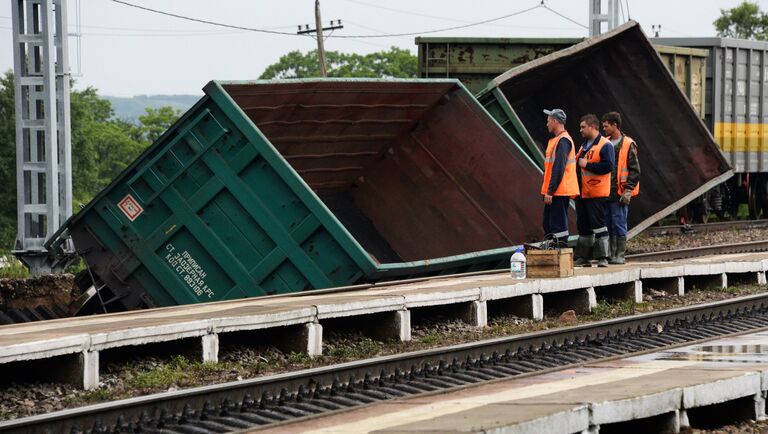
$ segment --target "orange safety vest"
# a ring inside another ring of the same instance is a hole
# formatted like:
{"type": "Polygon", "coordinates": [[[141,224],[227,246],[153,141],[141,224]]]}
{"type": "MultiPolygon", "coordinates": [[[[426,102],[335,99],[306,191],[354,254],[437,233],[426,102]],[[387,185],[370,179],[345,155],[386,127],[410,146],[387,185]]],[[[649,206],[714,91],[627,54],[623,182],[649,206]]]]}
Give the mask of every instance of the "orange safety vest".
{"type": "MultiPolygon", "coordinates": [[[[617,191],[619,195],[622,195],[629,175],[629,170],[627,164],[630,149],[632,143],[636,143],[628,136],[623,136],[623,139],[620,152],[617,157],[617,191]]],[[[640,184],[638,179],[638,182],[634,188],[631,196],[636,196],[639,194],[640,184]]]]}
{"type": "MultiPolygon", "coordinates": [[[[581,168],[581,198],[598,198],[610,196],[610,183],[611,173],[601,174],[597,174],[589,171],[585,168],[581,168]]],[[[600,162],[600,154],[602,147],[606,145],[612,146],[605,137],[599,136],[599,141],[588,150],[585,157],[588,163],[596,163],[600,162]]],[[[581,156],[581,146],[578,153],[581,156]]]]}
{"type": "Polygon", "coordinates": [[[555,156],[554,156],[559,140],[564,137],[570,142],[570,149],[563,176],[560,183],[552,196],[567,196],[569,197],[578,196],[579,192],[578,183],[576,173],[576,162],[573,139],[565,130],[553,138],[549,139],[545,155],[544,166],[544,178],[541,189],[541,194],[546,195],[550,183],[555,156]]]}

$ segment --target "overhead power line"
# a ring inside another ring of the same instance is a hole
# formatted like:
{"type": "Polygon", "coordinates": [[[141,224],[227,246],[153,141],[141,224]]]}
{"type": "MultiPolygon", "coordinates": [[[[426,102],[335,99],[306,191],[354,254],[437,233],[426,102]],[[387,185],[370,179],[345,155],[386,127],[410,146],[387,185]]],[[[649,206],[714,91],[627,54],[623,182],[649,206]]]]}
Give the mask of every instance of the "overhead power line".
{"type": "MultiPolygon", "coordinates": [[[[582,27],[587,27],[582,24],[575,21],[545,6],[543,2],[532,7],[508,14],[493,18],[461,25],[423,31],[398,33],[357,35],[334,35],[333,38],[354,39],[385,38],[393,37],[414,36],[456,30],[477,26],[494,22],[529,12],[539,8],[544,8],[582,27]]],[[[146,11],[185,20],[216,26],[241,30],[270,34],[286,36],[300,36],[293,33],[264,29],[235,25],[196,18],[151,8],[135,4],[121,0],[110,0],[116,3],[146,11]]]]}
{"type": "MultiPolygon", "coordinates": [[[[468,23],[472,23],[471,21],[427,14],[411,11],[383,6],[359,0],[343,0],[345,1],[354,4],[404,15],[414,16],[465,24],[468,23]]],[[[571,27],[538,26],[530,26],[520,25],[510,26],[502,24],[496,24],[488,23],[496,27],[508,28],[512,27],[517,28],[561,30],[569,30],[574,29],[571,27]]],[[[577,23],[578,25],[583,27],[582,24],[577,23]]],[[[386,32],[378,32],[382,34],[386,32]]]]}
{"type": "Polygon", "coordinates": [[[542,7],[544,5],[538,4],[532,7],[508,14],[498,17],[462,25],[424,31],[418,32],[396,33],[377,35],[341,35],[333,36],[336,38],[382,38],[389,37],[414,36],[455,30],[467,28],[494,22],[514,16],[523,14],[542,7]]]}
{"type": "Polygon", "coordinates": [[[261,33],[289,36],[299,36],[294,33],[248,27],[228,24],[207,20],[200,19],[168,12],[146,7],[120,0],[112,0],[113,2],[138,9],[150,12],[185,20],[222,27],[261,33]]]}
{"type": "Polygon", "coordinates": [[[540,6],[549,11],[555,14],[568,21],[586,29],[589,29],[589,27],[555,10],[544,4],[543,0],[540,6]]]}

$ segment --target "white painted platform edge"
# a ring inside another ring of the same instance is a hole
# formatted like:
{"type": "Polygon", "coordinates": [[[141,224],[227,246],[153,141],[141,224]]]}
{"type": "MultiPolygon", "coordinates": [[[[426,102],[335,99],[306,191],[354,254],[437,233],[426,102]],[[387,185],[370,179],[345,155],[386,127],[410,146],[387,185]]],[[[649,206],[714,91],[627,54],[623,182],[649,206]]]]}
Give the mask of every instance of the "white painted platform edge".
{"type": "Polygon", "coordinates": [[[0,364],[24,360],[31,360],[49,358],[62,355],[79,353],[85,350],[88,345],[88,334],[80,334],[61,338],[17,344],[0,347],[0,364]]]}
{"type": "Polygon", "coordinates": [[[752,396],[761,392],[761,372],[746,372],[744,375],[715,381],[683,388],[683,408],[693,408],[720,403],[748,396],[752,396]]]}

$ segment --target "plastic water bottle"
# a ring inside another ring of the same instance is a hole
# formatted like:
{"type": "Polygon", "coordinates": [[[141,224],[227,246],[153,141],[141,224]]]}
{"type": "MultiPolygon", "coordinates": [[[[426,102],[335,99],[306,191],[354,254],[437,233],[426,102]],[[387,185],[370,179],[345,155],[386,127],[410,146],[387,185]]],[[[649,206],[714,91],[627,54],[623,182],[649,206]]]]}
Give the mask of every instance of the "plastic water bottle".
{"type": "Polygon", "coordinates": [[[510,262],[510,267],[511,277],[517,279],[526,279],[526,258],[523,253],[523,248],[517,248],[515,252],[511,257],[510,262]]]}

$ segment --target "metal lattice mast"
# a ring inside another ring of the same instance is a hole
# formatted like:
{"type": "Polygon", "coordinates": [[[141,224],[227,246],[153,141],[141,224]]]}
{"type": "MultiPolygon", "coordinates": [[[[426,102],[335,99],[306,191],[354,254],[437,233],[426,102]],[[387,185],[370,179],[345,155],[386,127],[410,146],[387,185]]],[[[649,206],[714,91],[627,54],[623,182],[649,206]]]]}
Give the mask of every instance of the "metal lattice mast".
{"type": "Polygon", "coordinates": [[[601,34],[601,26],[603,22],[607,23],[607,30],[609,31],[620,25],[619,16],[619,0],[606,0],[608,10],[604,14],[602,4],[604,0],[589,0],[589,32],[590,36],[597,36],[601,34]]]}
{"type": "Polygon", "coordinates": [[[16,122],[17,204],[18,231],[14,253],[35,274],[61,270],[66,264],[58,263],[49,256],[44,244],[72,213],[72,200],[70,108],[70,74],[68,61],[66,0],[12,0],[13,18],[14,68],[16,122]]]}

